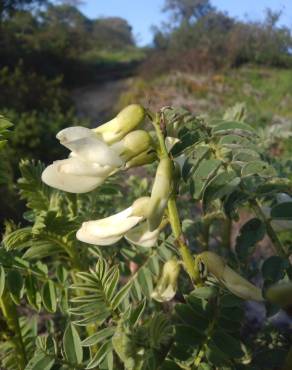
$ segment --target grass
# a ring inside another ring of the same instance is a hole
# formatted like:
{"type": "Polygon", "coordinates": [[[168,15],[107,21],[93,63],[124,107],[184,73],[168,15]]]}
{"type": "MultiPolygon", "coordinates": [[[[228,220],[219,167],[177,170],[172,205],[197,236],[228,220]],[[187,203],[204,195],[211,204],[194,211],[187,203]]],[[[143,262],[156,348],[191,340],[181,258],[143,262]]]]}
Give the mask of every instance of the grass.
{"type": "Polygon", "coordinates": [[[218,74],[210,74],[202,75],[178,72],[167,75],[161,76],[155,79],[149,80],[141,78],[136,78],[130,88],[128,93],[123,95],[120,105],[124,105],[134,101],[140,102],[154,108],[164,105],[184,105],[195,113],[202,114],[217,115],[224,112],[228,108],[239,102],[245,103],[252,119],[256,120],[257,124],[261,126],[268,124],[277,117],[281,117],[287,119],[292,119],[292,70],[250,66],[246,66],[238,69],[227,70],[218,74]]]}
{"type": "Polygon", "coordinates": [[[225,73],[226,84],[229,88],[226,94],[222,95],[228,105],[232,105],[238,101],[243,101],[248,105],[248,110],[257,116],[263,118],[271,118],[274,116],[280,116],[286,118],[292,119],[292,70],[252,67],[248,67],[233,71],[225,73]]]}
{"type": "Polygon", "coordinates": [[[82,58],[83,61],[91,63],[107,63],[111,64],[118,63],[128,63],[142,61],[145,57],[145,53],[143,49],[133,48],[127,48],[127,49],[111,51],[112,50],[103,50],[97,49],[91,50],[83,55],[82,58]]]}

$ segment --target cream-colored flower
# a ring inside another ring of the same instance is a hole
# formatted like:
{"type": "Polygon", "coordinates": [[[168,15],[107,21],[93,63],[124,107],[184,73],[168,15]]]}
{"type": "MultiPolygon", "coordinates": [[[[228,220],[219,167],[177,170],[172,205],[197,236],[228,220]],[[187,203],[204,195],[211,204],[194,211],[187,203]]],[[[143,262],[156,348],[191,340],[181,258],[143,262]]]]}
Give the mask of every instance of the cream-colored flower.
{"type": "Polygon", "coordinates": [[[150,136],[146,131],[138,130],[127,133],[128,128],[134,128],[137,124],[137,118],[133,112],[137,110],[141,111],[141,106],[131,106],[124,109],[116,118],[119,117],[119,125],[118,136],[121,140],[111,145],[103,141],[104,137],[108,137],[109,133],[109,127],[116,130],[113,125],[105,126],[107,127],[105,136],[98,132],[84,127],[70,127],[58,132],[57,137],[61,144],[71,151],[69,158],[60,161],[56,161],[45,169],[42,175],[42,180],[48,185],[61,190],[74,193],[84,193],[92,190],[103,183],[106,178],[120,169],[126,169],[132,166],[130,163],[154,160],[153,156],[145,158],[140,158],[141,154],[151,152],[152,140],[150,136]],[[135,120],[130,125],[131,119],[135,120]]]}
{"type": "Polygon", "coordinates": [[[106,144],[97,138],[95,134],[89,129],[82,127],[70,127],[59,132],[57,136],[63,146],[65,146],[72,151],[69,158],[55,162],[47,167],[42,174],[42,181],[48,185],[61,190],[74,193],[84,193],[92,190],[104,182],[108,176],[122,166],[124,162],[116,152],[106,144]]]}
{"type": "Polygon", "coordinates": [[[144,222],[128,231],[125,235],[125,237],[130,243],[141,246],[146,247],[152,247],[156,245],[161,229],[160,227],[159,227],[153,231],[149,231],[149,227],[147,222],[144,222]]]}
{"type": "Polygon", "coordinates": [[[91,191],[103,183],[106,177],[115,170],[109,166],[101,166],[96,163],[90,164],[78,158],[69,158],[64,160],[56,161],[51,165],[46,168],[42,174],[42,181],[48,185],[57,189],[73,193],[83,193],[91,191]]]}
{"type": "MultiPolygon", "coordinates": [[[[114,215],[99,220],[84,222],[77,233],[77,239],[86,243],[98,245],[111,245],[118,241],[140,222],[144,220],[147,215],[147,211],[149,200],[148,196],[138,199],[128,208],[114,215]]],[[[137,240],[142,237],[143,240],[143,233],[148,231],[146,230],[142,230],[143,232],[136,233],[137,240]],[[138,233],[141,237],[137,237],[138,233]]],[[[128,234],[128,239],[131,239],[131,234],[128,234]]],[[[134,234],[133,238],[135,238],[134,234]]]]}
{"type": "Polygon", "coordinates": [[[155,289],[152,293],[152,298],[157,301],[162,302],[169,301],[174,298],[177,290],[177,282],[180,270],[180,266],[177,259],[173,258],[165,263],[163,267],[162,274],[159,280],[155,289]]]}

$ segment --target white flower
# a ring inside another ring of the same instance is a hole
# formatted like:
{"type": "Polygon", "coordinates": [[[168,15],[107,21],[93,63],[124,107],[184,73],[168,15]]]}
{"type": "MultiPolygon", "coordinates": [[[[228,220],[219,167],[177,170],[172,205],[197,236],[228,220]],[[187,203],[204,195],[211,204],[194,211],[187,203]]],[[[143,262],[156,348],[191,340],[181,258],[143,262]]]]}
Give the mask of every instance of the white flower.
{"type": "Polygon", "coordinates": [[[73,157],[64,160],[56,161],[51,165],[46,168],[42,174],[42,181],[48,185],[57,189],[73,193],[84,193],[93,190],[104,182],[105,178],[114,170],[109,166],[101,166],[96,163],[89,163],[78,158],[73,157]]]}
{"type": "Polygon", "coordinates": [[[133,207],[129,207],[121,212],[106,218],[94,221],[89,221],[83,223],[81,228],[77,231],[77,239],[86,243],[100,245],[109,245],[113,244],[122,238],[126,232],[139,223],[143,218],[142,216],[133,216],[133,207]]]}
{"type": "Polygon", "coordinates": [[[134,244],[147,246],[151,246],[155,244],[158,237],[159,230],[156,230],[150,233],[148,229],[144,227],[145,223],[135,228],[136,225],[147,217],[147,212],[149,201],[149,197],[144,197],[138,199],[128,208],[116,214],[106,218],[94,221],[84,222],[77,233],[77,239],[86,243],[98,245],[110,245],[115,243],[124,236],[134,244]]]}
{"type": "Polygon", "coordinates": [[[92,190],[104,182],[108,176],[122,166],[124,162],[116,152],[106,144],[97,138],[96,134],[92,130],[82,127],[70,127],[59,132],[57,137],[64,146],[72,151],[69,158],[55,162],[46,168],[42,174],[42,181],[48,185],[61,190],[74,193],[84,193],[92,190]]]}
{"type": "Polygon", "coordinates": [[[125,234],[125,238],[131,243],[137,245],[145,247],[151,247],[155,246],[156,243],[161,229],[159,228],[155,229],[154,231],[150,231],[147,222],[144,222],[130,230],[125,234]]]}
{"type": "Polygon", "coordinates": [[[154,291],[151,293],[152,298],[159,302],[169,301],[174,298],[177,288],[177,282],[180,270],[180,266],[177,259],[173,258],[164,264],[161,276],[154,291]]]}
{"type": "MultiPolygon", "coordinates": [[[[69,158],[64,160],[54,162],[54,163],[46,168],[42,175],[42,180],[48,185],[61,190],[74,193],[82,193],[90,191],[103,183],[106,178],[121,168],[126,168],[130,167],[129,163],[134,162],[138,156],[138,162],[142,162],[140,157],[142,153],[148,152],[152,145],[152,140],[150,136],[146,131],[140,130],[133,131],[129,133],[120,141],[113,144],[109,145],[102,141],[93,130],[88,129],[84,127],[70,127],[59,132],[57,136],[61,144],[71,150],[69,158]]],[[[145,163],[150,162],[154,160],[153,156],[145,155],[142,159],[145,163]]]]}

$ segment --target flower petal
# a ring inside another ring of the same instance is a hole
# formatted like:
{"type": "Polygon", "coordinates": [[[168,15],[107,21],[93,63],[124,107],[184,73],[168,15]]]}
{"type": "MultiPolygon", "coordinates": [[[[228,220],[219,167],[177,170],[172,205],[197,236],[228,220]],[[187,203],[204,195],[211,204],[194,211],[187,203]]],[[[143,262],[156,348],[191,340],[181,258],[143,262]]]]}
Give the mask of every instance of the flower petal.
{"type": "Polygon", "coordinates": [[[42,181],[48,185],[54,188],[65,191],[73,193],[85,193],[91,191],[104,182],[105,178],[103,177],[84,176],[80,176],[64,173],[61,172],[60,168],[65,161],[56,161],[45,169],[42,174],[42,181]]]}
{"type": "Polygon", "coordinates": [[[60,162],[60,171],[65,174],[77,175],[82,176],[88,176],[107,177],[113,171],[112,167],[107,165],[103,166],[97,163],[90,162],[82,160],[79,156],[73,156],[60,162]]]}
{"type": "Polygon", "coordinates": [[[100,220],[84,222],[82,225],[83,232],[90,234],[99,238],[107,238],[113,236],[123,235],[134,226],[144,218],[141,216],[131,216],[132,211],[132,207],[130,207],[125,210],[116,214],[100,220]]]}
{"type": "Polygon", "coordinates": [[[66,147],[68,142],[69,143],[73,141],[87,137],[95,137],[96,139],[97,135],[92,130],[85,127],[80,126],[76,126],[74,127],[69,127],[64,129],[59,132],[56,136],[60,143],[66,147]]]}
{"type": "Polygon", "coordinates": [[[170,283],[164,290],[156,288],[152,293],[151,296],[153,299],[159,302],[164,302],[169,301],[173,299],[176,293],[176,290],[170,283]]]}
{"type": "Polygon", "coordinates": [[[81,139],[80,139],[67,143],[66,145],[72,152],[85,160],[92,162],[98,163],[101,165],[107,165],[115,167],[123,166],[123,162],[116,152],[112,149],[106,144],[100,140],[96,138],[92,137],[86,137],[81,139]]]}
{"type": "Polygon", "coordinates": [[[118,241],[124,236],[122,235],[121,235],[105,238],[99,238],[94,235],[87,232],[86,231],[84,228],[80,228],[77,232],[76,235],[77,239],[85,243],[92,244],[96,245],[101,246],[111,245],[116,243],[118,241]]]}
{"type": "Polygon", "coordinates": [[[137,245],[145,247],[153,247],[157,242],[158,237],[160,232],[159,228],[158,228],[153,231],[149,231],[149,229],[147,224],[146,222],[137,226],[130,230],[126,233],[125,237],[129,242],[134,244],[137,245]]]}

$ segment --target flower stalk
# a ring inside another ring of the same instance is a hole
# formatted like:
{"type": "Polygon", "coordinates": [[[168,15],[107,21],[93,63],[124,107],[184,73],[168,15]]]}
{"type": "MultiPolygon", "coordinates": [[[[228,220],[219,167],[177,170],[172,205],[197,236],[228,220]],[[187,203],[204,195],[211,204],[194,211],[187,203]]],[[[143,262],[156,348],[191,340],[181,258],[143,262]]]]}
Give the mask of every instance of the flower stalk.
{"type": "MultiPolygon", "coordinates": [[[[183,261],[184,267],[193,282],[197,284],[201,280],[199,275],[199,271],[195,268],[195,261],[188,246],[187,245],[182,231],[180,219],[176,202],[176,196],[173,191],[168,201],[168,214],[169,220],[174,236],[176,240],[176,246],[177,246],[183,261]]],[[[166,132],[165,124],[163,114],[162,112],[154,117],[150,114],[153,126],[154,126],[159,144],[159,148],[158,153],[160,159],[167,158],[171,159],[168,153],[165,142],[166,132]]]]}

